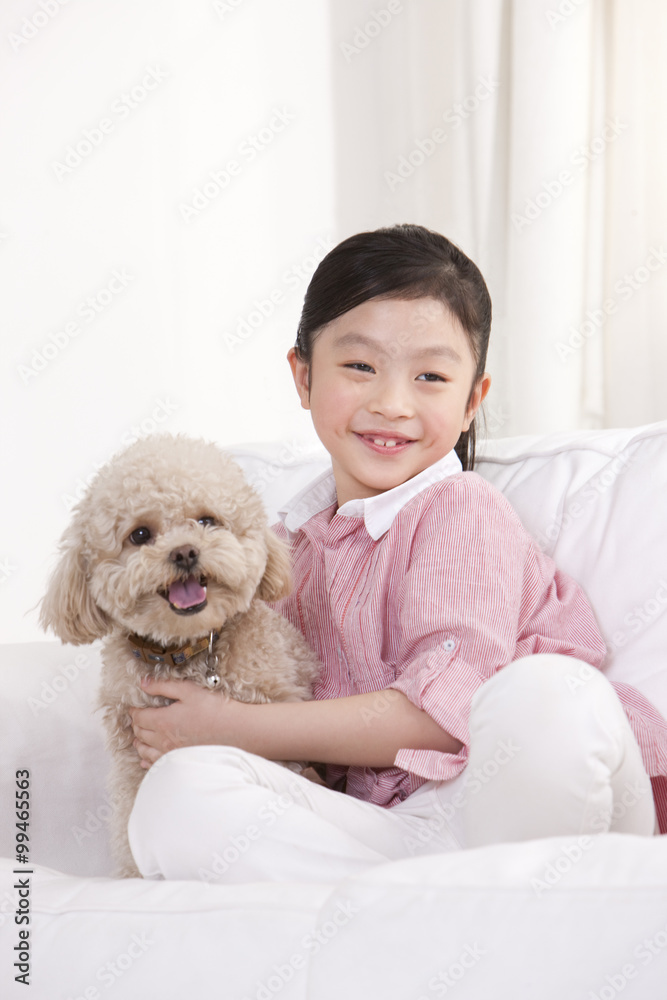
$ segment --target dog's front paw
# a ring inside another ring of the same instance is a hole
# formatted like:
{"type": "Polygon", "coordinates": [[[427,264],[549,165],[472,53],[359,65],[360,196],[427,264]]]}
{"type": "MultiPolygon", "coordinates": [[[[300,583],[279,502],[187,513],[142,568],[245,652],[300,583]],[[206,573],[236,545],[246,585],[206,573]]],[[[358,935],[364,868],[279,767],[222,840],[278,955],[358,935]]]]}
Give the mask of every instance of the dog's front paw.
{"type": "Polygon", "coordinates": [[[313,783],[321,785],[325,787],[329,787],[324,779],[324,765],[316,765],[299,764],[295,765],[288,765],[294,771],[313,783]]]}
{"type": "Polygon", "coordinates": [[[314,767],[308,766],[302,773],[302,777],[306,778],[313,783],[328,787],[326,783],[314,767]]]}
{"type": "Polygon", "coordinates": [[[127,878],[144,878],[134,863],[128,861],[120,865],[116,873],[116,877],[124,879],[127,878]]]}

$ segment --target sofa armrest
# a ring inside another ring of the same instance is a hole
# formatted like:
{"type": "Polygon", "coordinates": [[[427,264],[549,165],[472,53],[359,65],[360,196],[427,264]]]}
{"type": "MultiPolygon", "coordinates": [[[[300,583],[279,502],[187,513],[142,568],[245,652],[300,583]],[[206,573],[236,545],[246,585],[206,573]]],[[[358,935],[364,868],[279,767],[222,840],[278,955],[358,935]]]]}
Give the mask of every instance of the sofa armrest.
{"type": "Polygon", "coordinates": [[[108,762],[100,714],[95,709],[101,663],[98,645],[83,647],[65,646],[55,642],[39,642],[1,646],[4,654],[0,661],[0,838],[0,856],[14,857],[16,837],[15,794],[16,770],[30,770],[30,798],[29,855],[31,862],[73,874],[102,875],[112,872],[108,842],[108,824],[111,812],[105,789],[108,762]]]}

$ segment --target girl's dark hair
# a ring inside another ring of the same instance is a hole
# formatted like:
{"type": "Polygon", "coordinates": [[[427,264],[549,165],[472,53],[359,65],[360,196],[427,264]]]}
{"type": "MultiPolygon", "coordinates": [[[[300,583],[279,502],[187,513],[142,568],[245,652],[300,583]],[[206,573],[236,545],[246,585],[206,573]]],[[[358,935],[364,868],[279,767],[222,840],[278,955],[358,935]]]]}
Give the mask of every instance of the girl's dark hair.
{"type": "MultiPolygon", "coordinates": [[[[418,225],[405,224],[357,234],[343,241],[327,254],[314,273],[306,292],[295,348],[299,360],[311,365],[313,343],[323,327],[351,309],[372,298],[394,298],[411,299],[430,297],[440,300],[456,318],[467,335],[476,367],[471,393],[485,369],[492,310],[489,293],[479,269],[460,249],[443,236],[418,225]]],[[[455,448],[465,471],[474,468],[476,432],[474,420],[467,431],[461,434],[455,448]]]]}

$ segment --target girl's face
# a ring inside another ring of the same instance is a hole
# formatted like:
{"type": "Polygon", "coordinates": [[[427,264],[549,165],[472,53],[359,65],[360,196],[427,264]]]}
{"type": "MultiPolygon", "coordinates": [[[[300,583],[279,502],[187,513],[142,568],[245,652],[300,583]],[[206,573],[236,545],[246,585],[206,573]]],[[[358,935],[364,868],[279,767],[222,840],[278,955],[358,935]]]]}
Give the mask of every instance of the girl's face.
{"type": "Polygon", "coordinates": [[[462,432],[468,429],[490,385],[490,376],[482,375],[471,394],[476,365],[464,331],[443,303],[433,298],[411,299],[370,299],[326,325],[313,342],[310,387],[308,366],[291,349],[288,358],[303,407],[310,410],[317,434],[332,458],[339,507],[350,499],[375,496],[412,478],[452,450],[462,432]]]}

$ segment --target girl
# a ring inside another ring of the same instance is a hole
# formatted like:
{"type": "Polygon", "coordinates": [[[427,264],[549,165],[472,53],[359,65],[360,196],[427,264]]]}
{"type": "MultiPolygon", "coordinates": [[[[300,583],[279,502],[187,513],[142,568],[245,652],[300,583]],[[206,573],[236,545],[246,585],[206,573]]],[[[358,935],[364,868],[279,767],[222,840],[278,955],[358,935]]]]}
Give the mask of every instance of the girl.
{"type": "Polygon", "coordinates": [[[622,701],[600,671],[606,648],[582,590],[537,549],[502,494],[474,473],[475,416],[491,384],[485,366],[491,318],[490,296],[478,268],[446,238],[418,226],[397,226],[348,238],[322,260],[307,290],[297,341],[287,356],[299,396],[332,460],[332,467],[287,504],[276,532],[292,545],[295,585],[291,595],[276,605],[302,632],[324,665],[311,702],[254,705],[225,700],[189,682],[147,682],[146,691],[175,700],[169,707],[134,710],[135,745],[147,770],[128,828],[135,859],[145,877],[257,880],[332,881],[386,860],[504,841],[612,830],[651,835],[657,827],[651,785],[642,759],[656,759],[649,745],[639,746],[632,732],[659,739],[667,751],[667,734],[652,706],[628,686],[617,685],[622,701]],[[281,758],[325,763],[326,787],[315,784],[272,762],[281,758]]]}

